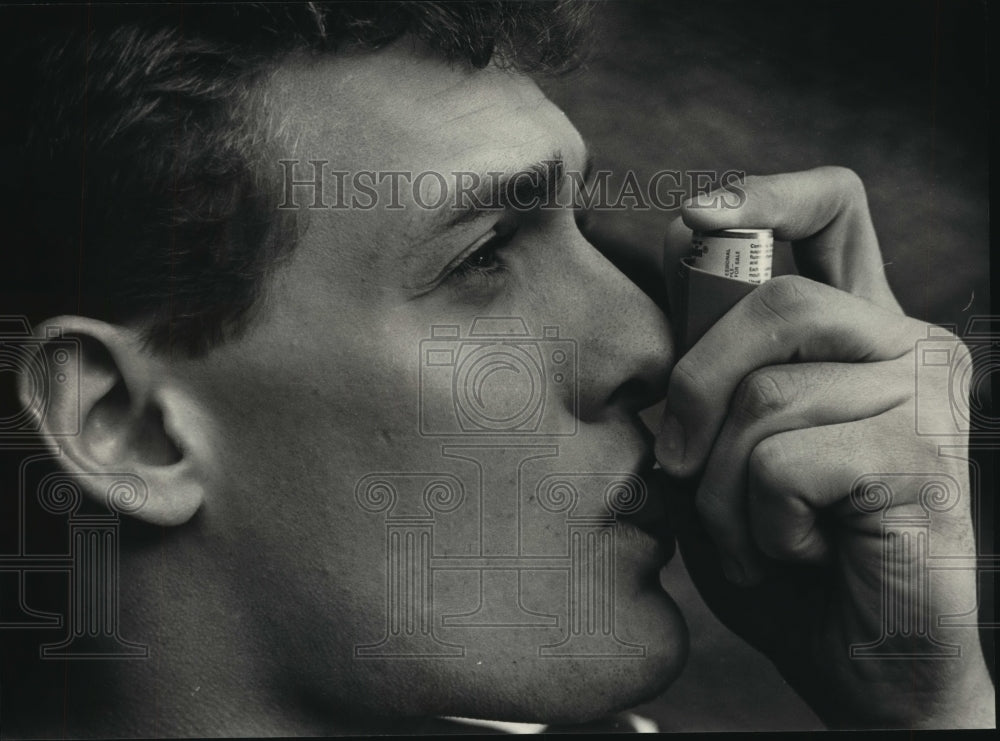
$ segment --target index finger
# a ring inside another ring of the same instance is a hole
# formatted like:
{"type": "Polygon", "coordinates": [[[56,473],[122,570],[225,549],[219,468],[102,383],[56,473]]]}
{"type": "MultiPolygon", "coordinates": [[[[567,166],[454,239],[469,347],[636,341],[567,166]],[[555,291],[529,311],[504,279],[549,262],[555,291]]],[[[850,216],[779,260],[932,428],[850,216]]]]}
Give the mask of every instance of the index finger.
{"type": "MultiPolygon", "coordinates": [[[[881,252],[868,209],[867,198],[862,181],[853,171],[842,167],[820,167],[811,170],[770,176],[748,176],[742,183],[732,182],[723,189],[693,198],[682,206],[683,223],[691,229],[703,231],[732,228],[773,228],[777,240],[792,242],[796,266],[800,274],[869,300],[884,308],[902,313],[886,279],[881,252]]],[[[667,238],[665,264],[669,266],[688,253],[690,245],[679,243],[674,233],[667,238]]]]}

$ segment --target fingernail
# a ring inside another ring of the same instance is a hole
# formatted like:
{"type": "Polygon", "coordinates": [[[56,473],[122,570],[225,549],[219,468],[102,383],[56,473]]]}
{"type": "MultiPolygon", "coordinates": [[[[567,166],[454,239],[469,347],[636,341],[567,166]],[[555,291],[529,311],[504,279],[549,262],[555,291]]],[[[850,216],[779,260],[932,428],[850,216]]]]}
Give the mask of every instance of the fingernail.
{"type": "Polygon", "coordinates": [[[666,467],[680,464],[684,457],[685,444],[684,431],[678,419],[668,412],[663,419],[656,443],[656,449],[657,457],[661,465],[666,467]]]}
{"type": "Polygon", "coordinates": [[[705,208],[716,208],[718,205],[718,197],[712,192],[698,194],[688,199],[682,203],[682,207],[686,209],[705,208]]]}

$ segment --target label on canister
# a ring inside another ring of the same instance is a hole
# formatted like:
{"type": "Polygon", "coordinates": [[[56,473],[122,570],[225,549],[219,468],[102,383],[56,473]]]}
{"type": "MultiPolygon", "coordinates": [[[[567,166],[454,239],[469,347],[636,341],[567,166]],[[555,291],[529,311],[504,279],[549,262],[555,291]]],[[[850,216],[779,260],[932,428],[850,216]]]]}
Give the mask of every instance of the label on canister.
{"type": "Polygon", "coordinates": [[[742,228],[702,232],[694,231],[692,239],[692,265],[701,270],[724,277],[756,284],[763,283],[771,278],[773,250],[773,231],[769,229],[742,228]]]}

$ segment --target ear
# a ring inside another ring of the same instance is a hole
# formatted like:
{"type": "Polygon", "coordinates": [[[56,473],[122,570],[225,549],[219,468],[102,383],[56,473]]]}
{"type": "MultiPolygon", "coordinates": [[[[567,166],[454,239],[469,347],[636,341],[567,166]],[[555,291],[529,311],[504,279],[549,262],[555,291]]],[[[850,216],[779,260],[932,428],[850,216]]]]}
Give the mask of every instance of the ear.
{"type": "Polygon", "coordinates": [[[134,330],[78,316],[60,316],[36,326],[32,343],[37,345],[32,373],[19,373],[19,396],[23,412],[34,416],[34,427],[52,447],[61,451],[60,460],[69,473],[77,476],[81,490],[104,507],[104,492],[98,481],[116,473],[137,476],[145,483],[149,497],[141,507],[128,515],[154,525],[180,525],[191,518],[205,499],[212,480],[213,462],[206,418],[168,361],[146,350],[134,330]]]}

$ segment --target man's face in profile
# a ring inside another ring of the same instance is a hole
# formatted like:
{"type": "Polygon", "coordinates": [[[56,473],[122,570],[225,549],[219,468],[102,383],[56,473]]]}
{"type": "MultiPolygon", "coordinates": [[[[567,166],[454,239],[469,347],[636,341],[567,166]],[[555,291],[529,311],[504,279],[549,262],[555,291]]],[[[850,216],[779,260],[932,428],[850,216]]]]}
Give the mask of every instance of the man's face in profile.
{"type": "MultiPolygon", "coordinates": [[[[417,207],[402,188],[402,208],[388,209],[388,181],[375,208],[300,209],[304,232],[291,259],[277,269],[249,334],[177,369],[203,405],[218,483],[188,528],[202,536],[190,545],[212,566],[193,590],[218,590],[240,613],[231,615],[263,683],[275,682],[291,693],[365,712],[437,713],[513,719],[587,717],[634,704],[659,692],[679,672],[687,646],[684,625],[675,607],[659,586],[658,571],[672,551],[619,514],[614,525],[605,492],[610,482],[639,479],[648,514],[662,493],[650,488],[651,438],[636,414],[663,395],[673,354],[665,320],[653,303],[579,234],[572,209],[489,209],[474,215],[417,207]],[[464,391],[447,362],[429,363],[426,351],[461,345],[481,317],[522,320],[530,337],[480,381],[501,396],[522,381],[514,357],[526,348],[546,378],[537,398],[545,414],[521,436],[479,436],[447,406],[428,422],[422,398],[449,399],[464,391]],[[461,498],[428,505],[423,492],[436,473],[461,484],[461,498]],[[544,486],[556,473],[578,483],[575,504],[544,486]],[[379,477],[394,482],[395,496],[364,485],[379,477]],[[582,650],[558,651],[570,635],[583,636],[582,650]],[[555,382],[554,347],[570,369],[555,382]],[[434,326],[459,329],[427,346],[434,326]],[[422,572],[420,549],[427,549],[435,568],[422,572]]],[[[473,72],[421,54],[406,40],[377,53],[284,63],[268,84],[273,110],[281,112],[299,181],[311,178],[308,161],[328,161],[330,169],[421,172],[500,171],[512,174],[560,157],[565,170],[582,171],[587,154],[577,130],[526,76],[491,68],[473,72]]],[[[294,198],[302,206],[312,204],[312,192],[299,190],[294,198]]],[[[336,185],[330,180],[324,200],[333,202],[336,185]]]]}

